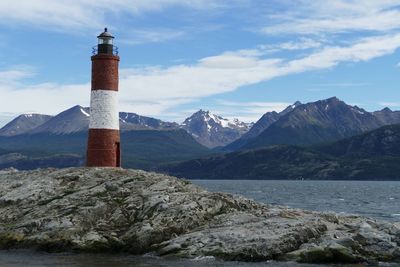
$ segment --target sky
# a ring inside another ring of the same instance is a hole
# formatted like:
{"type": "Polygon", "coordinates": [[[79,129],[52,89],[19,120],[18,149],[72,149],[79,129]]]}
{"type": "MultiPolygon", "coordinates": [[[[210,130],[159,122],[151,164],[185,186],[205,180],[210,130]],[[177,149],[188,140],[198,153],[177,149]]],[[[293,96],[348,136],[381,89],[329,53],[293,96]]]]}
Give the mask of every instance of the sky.
{"type": "Polygon", "coordinates": [[[75,105],[89,106],[92,47],[98,43],[96,37],[106,26],[115,37],[115,44],[119,47],[120,63],[120,110],[180,122],[197,110],[207,110],[228,118],[238,118],[247,122],[255,121],[267,111],[279,111],[296,101],[305,103],[335,96],[349,104],[373,111],[388,107],[393,110],[400,109],[400,16],[400,0],[172,0],[32,0],[26,1],[0,0],[0,126],[19,114],[28,113],[56,114],[75,105]]]}

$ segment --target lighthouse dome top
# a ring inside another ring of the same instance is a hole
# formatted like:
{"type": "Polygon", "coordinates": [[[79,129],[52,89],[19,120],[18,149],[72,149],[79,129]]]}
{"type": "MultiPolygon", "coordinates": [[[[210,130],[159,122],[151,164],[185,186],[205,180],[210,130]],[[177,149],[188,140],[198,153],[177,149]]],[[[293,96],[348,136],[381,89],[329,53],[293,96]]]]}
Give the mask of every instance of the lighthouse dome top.
{"type": "Polygon", "coordinates": [[[107,28],[105,28],[103,33],[102,33],[98,36],[96,37],[101,38],[114,38],[111,33],[109,33],[107,28]]]}

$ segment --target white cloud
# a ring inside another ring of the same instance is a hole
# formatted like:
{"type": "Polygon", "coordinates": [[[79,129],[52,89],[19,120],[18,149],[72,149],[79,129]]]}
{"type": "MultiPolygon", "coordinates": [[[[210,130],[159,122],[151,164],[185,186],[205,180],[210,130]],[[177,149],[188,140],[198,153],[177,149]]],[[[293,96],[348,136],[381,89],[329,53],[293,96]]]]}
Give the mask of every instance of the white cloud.
{"type": "Polygon", "coordinates": [[[242,112],[251,113],[255,113],[260,114],[260,112],[267,113],[265,112],[270,112],[274,111],[279,112],[283,110],[287,107],[293,103],[285,102],[243,102],[233,101],[219,100],[218,103],[223,106],[231,107],[236,108],[240,108],[242,112]]]}
{"type": "Polygon", "coordinates": [[[119,43],[123,44],[132,45],[137,45],[145,43],[157,43],[169,41],[175,39],[181,38],[185,35],[185,31],[183,30],[160,29],[141,29],[139,30],[133,30],[129,32],[124,32],[124,39],[119,39],[119,43]]]}
{"type": "MultiPolygon", "coordinates": [[[[313,1],[301,0],[296,1],[296,9],[290,8],[288,12],[280,16],[272,15],[276,23],[263,28],[262,32],[269,34],[286,34],[290,33],[297,34],[320,34],[339,33],[355,31],[389,32],[400,28],[400,22],[398,19],[400,12],[398,8],[400,4],[398,0],[354,0],[350,1],[344,0],[315,0],[313,1]]],[[[293,1],[288,2],[293,6],[293,1]]]]}
{"type": "Polygon", "coordinates": [[[394,52],[400,45],[400,34],[379,37],[362,39],[351,46],[345,47],[327,47],[302,58],[294,60],[285,61],[284,59],[265,58],[253,56],[244,56],[240,51],[237,56],[232,52],[202,59],[193,65],[179,65],[166,68],[161,67],[130,70],[130,74],[121,81],[121,87],[128,91],[132,89],[137,99],[197,98],[232,91],[245,85],[254,84],[280,76],[312,70],[324,69],[335,66],[341,62],[354,62],[365,61],[394,52]]]}
{"type": "MultiPolygon", "coordinates": [[[[215,56],[200,59],[196,64],[165,67],[156,66],[121,70],[120,87],[121,110],[137,112],[144,115],[161,116],[173,107],[204,97],[229,92],[248,85],[255,84],[278,77],[307,71],[318,70],[334,67],[342,62],[352,62],[367,61],[385,55],[393,53],[400,45],[400,34],[389,34],[385,36],[365,38],[361,39],[349,46],[337,46],[320,48],[300,58],[293,60],[281,58],[266,58],[255,53],[245,54],[241,49],[236,53],[232,51],[215,56]]],[[[0,111],[19,112],[26,110],[53,114],[76,104],[88,105],[90,84],[65,85],[51,84],[40,84],[32,86],[24,86],[22,82],[9,84],[0,83],[0,111]]],[[[272,103],[253,102],[253,109],[248,111],[261,115],[271,108],[281,107],[287,103],[274,103],[278,105],[268,106],[272,103]]],[[[9,75],[11,80],[26,77],[23,73],[8,71],[0,72],[0,77],[9,75]]],[[[273,89],[268,90],[273,94],[273,89]]]]}
{"type": "Polygon", "coordinates": [[[400,102],[379,102],[378,104],[383,107],[387,107],[391,108],[395,107],[396,108],[400,107],[400,102]]]}
{"type": "Polygon", "coordinates": [[[293,51],[298,50],[305,50],[310,49],[317,48],[321,47],[323,43],[321,41],[317,41],[313,39],[307,38],[299,38],[299,40],[275,44],[273,45],[261,45],[257,48],[265,52],[265,54],[282,51],[283,50],[293,51]]]}
{"type": "Polygon", "coordinates": [[[307,38],[299,38],[298,40],[294,41],[280,43],[274,44],[269,44],[259,45],[253,49],[243,49],[235,51],[228,51],[223,54],[226,56],[239,57],[258,57],[272,54],[278,52],[285,51],[293,51],[313,49],[322,47],[323,43],[321,41],[317,41],[313,39],[307,38]]]}
{"type": "Polygon", "coordinates": [[[279,44],[277,48],[280,50],[303,50],[313,48],[317,48],[322,46],[321,42],[316,41],[312,39],[307,38],[303,38],[298,42],[288,42],[280,44],[279,44]]]}
{"type": "Polygon", "coordinates": [[[236,118],[242,121],[247,122],[254,122],[258,120],[264,113],[274,111],[279,112],[283,110],[293,103],[286,102],[254,102],[252,101],[248,102],[242,101],[244,102],[234,101],[218,100],[215,108],[218,109],[217,114],[231,119],[236,118]]]}
{"type": "Polygon", "coordinates": [[[19,23],[44,27],[50,27],[54,30],[67,29],[73,29],[78,30],[100,28],[104,26],[106,20],[109,20],[111,15],[118,15],[121,13],[127,13],[131,15],[137,15],[144,12],[155,11],[160,11],[165,8],[179,6],[196,9],[203,9],[216,8],[221,6],[221,1],[215,0],[118,0],[32,0],[26,1],[0,0],[0,23],[8,25],[19,23]]]}
{"type": "Polygon", "coordinates": [[[90,87],[89,83],[80,85],[63,85],[47,83],[43,84],[28,86],[20,84],[16,85],[8,85],[0,84],[0,94],[1,96],[0,101],[1,111],[4,111],[14,113],[29,113],[33,112],[38,113],[55,114],[70,107],[78,104],[83,105],[88,105],[89,101],[90,87]]]}
{"type": "Polygon", "coordinates": [[[36,73],[35,69],[31,66],[25,65],[16,65],[18,66],[13,66],[9,68],[6,70],[0,71],[0,84],[14,84],[26,78],[33,77],[36,73]]]}
{"type": "Polygon", "coordinates": [[[336,46],[330,47],[326,47],[319,52],[314,53],[307,57],[289,62],[288,67],[292,72],[301,72],[305,70],[320,69],[332,67],[342,62],[356,62],[367,61],[384,55],[391,54],[398,48],[400,47],[400,34],[391,34],[383,36],[364,38],[352,45],[347,47],[342,47],[336,46]]]}

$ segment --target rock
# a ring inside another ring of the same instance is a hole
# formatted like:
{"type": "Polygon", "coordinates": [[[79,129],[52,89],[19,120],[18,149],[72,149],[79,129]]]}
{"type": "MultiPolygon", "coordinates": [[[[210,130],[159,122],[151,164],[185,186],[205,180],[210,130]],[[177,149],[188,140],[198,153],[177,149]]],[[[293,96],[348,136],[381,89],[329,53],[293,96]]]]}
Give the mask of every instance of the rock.
{"type": "Polygon", "coordinates": [[[354,216],[343,216],[332,213],[320,213],[262,204],[241,197],[220,193],[211,193],[185,180],[181,180],[165,175],[141,171],[106,168],[70,168],[68,169],[47,169],[31,171],[10,171],[0,172],[0,248],[35,248],[48,251],[80,251],[84,252],[123,251],[137,254],[150,252],[162,256],[176,256],[196,259],[211,257],[228,260],[251,261],[284,260],[313,263],[323,262],[340,263],[357,263],[383,261],[392,262],[400,262],[400,225],[354,216]]]}
{"type": "Polygon", "coordinates": [[[329,263],[333,262],[338,263],[354,263],[362,261],[359,257],[355,255],[353,251],[349,248],[333,242],[330,243],[322,244],[291,252],[282,257],[282,259],[289,260],[306,263],[329,263]]]}

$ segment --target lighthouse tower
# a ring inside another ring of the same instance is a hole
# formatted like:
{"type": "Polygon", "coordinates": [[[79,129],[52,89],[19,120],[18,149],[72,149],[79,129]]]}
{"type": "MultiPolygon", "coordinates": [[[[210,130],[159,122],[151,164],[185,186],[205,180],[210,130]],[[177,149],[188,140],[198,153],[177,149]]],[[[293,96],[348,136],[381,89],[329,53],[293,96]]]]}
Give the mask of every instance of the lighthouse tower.
{"type": "Polygon", "coordinates": [[[89,167],[121,167],[120,142],[119,122],[118,99],[118,83],[119,79],[118,72],[119,59],[117,47],[113,46],[113,41],[114,37],[106,29],[98,37],[98,45],[93,48],[92,65],[91,95],[90,108],[90,117],[87,150],[87,158],[86,165],[89,167]]]}

